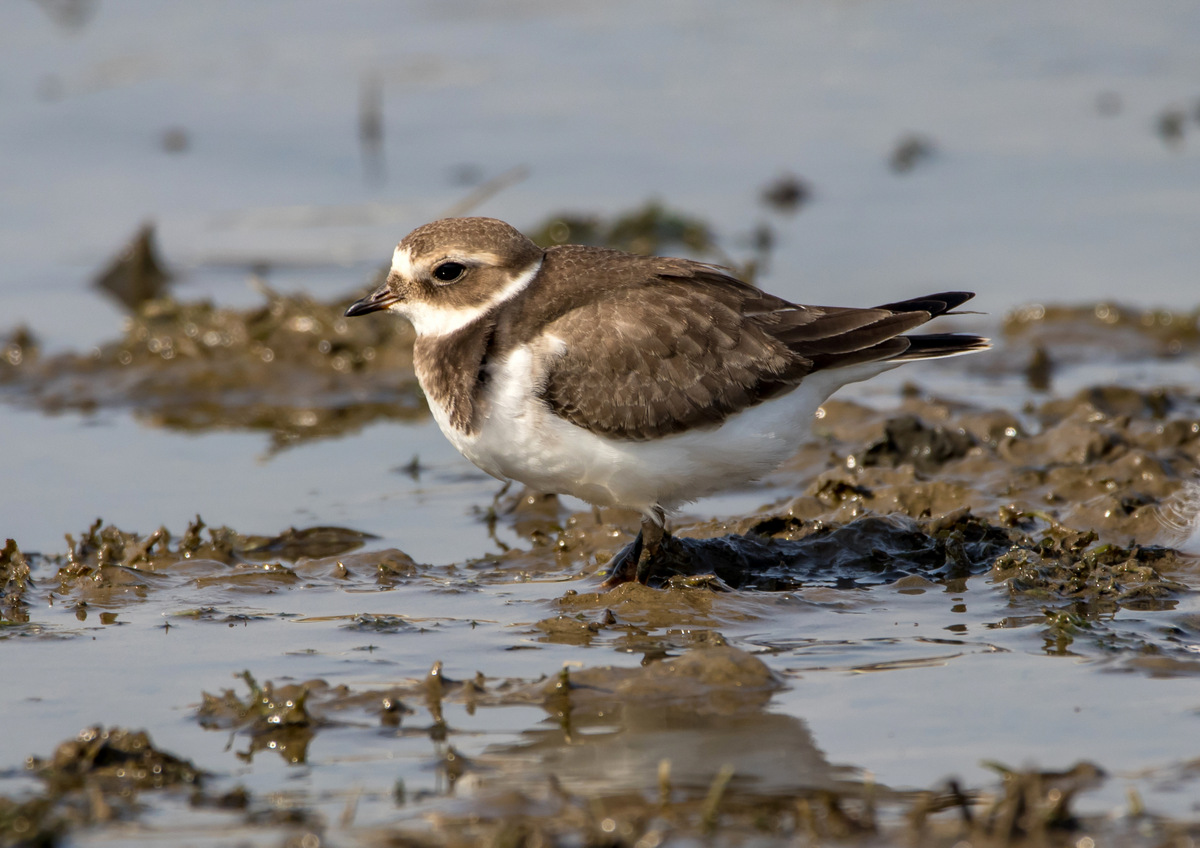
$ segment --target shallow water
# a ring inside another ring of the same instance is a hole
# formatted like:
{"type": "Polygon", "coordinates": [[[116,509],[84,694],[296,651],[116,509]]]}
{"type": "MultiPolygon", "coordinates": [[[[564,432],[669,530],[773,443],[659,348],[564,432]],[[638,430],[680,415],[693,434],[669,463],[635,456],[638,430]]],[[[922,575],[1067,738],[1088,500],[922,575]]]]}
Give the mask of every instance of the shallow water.
{"type": "MultiPolygon", "coordinates": [[[[186,456],[175,459],[197,505],[208,507],[204,490],[230,478],[275,480],[259,505],[242,484],[213,500],[214,513],[267,522],[280,502],[291,506],[291,524],[347,522],[380,535],[351,554],[259,553],[233,569],[204,555],[66,580],[51,561],[36,560],[27,621],[4,628],[3,656],[19,686],[3,690],[3,711],[22,732],[0,736],[0,793],[20,798],[41,784],[18,766],[89,724],[135,726],[211,775],[190,807],[180,791],[139,795],[144,811],[123,824],[84,823],[73,842],[276,840],[280,833],[312,832],[332,841],[369,844],[399,826],[414,833],[460,820],[569,820],[541,798],[550,775],[567,798],[657,797],[660,763],[669,761],[672,805],[699,803],[723,766],[732,767],[731,804],[833,791],[849,803],[873,786],[885,819],[912,791],[936,789],[951,775],[967,786],[988,787],[996,778],[985,762],[1058,770],[1089,759],[1110,775],[1074,802],[1074,814],[1127,821],[1132,789],[1155,813],[1187,821],[1194,815],[1189,740],[1194,735],[1200,629],[1195,563],[1185,558],[1162,573],[1178,587],[1143,604],[1127,568],[1116,603],[1087,595],[1074,602],[1051,582],[1029,594],[1016,591],[995,572],[963,578],[908,576],[886,585],[849,589],[818,575],[791,592],[624,588],[595,597],[595,547],[611,552],[628,537],[628,520],[591,529],[592,515],[505,498],[492,539],[481,515],[495,487],[436,458],[417,475],[385,474],[367,459],[398,425],[378,425],[358,435],[300,445],[255,464],[251,448],[262,436],[187,436],[194,445],[247,443],[197,464],[206,473],[189,475],[186,456]],[[677,690],[661,682],[623,689],[599,668],[653,669],[726,642],[775,674],[765,689],[706,676],[677,690]],[[297,728],[256,728],[237,718],[196,718],[203,692],[249,698],[242,670],[276,686],[306,682],[312,717],[297,728]],[[287,493],[321,455],[346,447],[366,465],[308,495],[338,505],[310,516],[287,493]],[[440,660],[445,678],[479,682],[432,698],[425,674],[440,660]],[[565,714],[554,697],[537,694],[565,668],[573,681],[565,714]],[[251,793],[245,809],[211,809],[221,795],[240,785],[251,793]],[[391,724],[379,709],[384,697],[398,697],[410,711],[391,724]],[[384,477],[392,491],[355,492],[352,478],[384,477]],[[438,533],[436,512],[457,509],[454,534],[438,533]],[[398,562],[394,578],[379,575],[379,562],[398,562]],[[431,564],[411,568],[392,547],[431,564]]],[[[745,492],[717,500],[732,520],[702,523],[683,534],[704,537],[743,528],[754,503],[775,503],[764,515],[805,515],[818,485],[804,481],[850,473],[873,489],[905,469],[821,470],[807,455],[745,492]]],[[[908,409],[934,422],[944,405],[890,395],[885,382],[861,394],[876,406],[827,406],[828,443],[817,451],[841,457],[859,432],[858,457],[879,422],[908,409]]],[[[48,419],[67,437],[137,438],[137,458],[149,468],[183,437],[114,418],[98,428],[64,415],[48,419]]],[[[968,456],[929,471],[925,485],[948,485],[980,460],[968,456]]],[[[1072,450],[1047,428],[1004,450],[1072,450]]],[[[1172,421],[1195,422],[1200,396],[1174,393],[1172,421]]],[[[1123,424],[1130,439],[1170,445],[1135,418],[1123,424]]],[[[136,514],[136,482],[108,487],[112,497],[136,514]]],[[[997,497],[995,472],[976,471],[979,497],[997,497]]],[[[1093,472],[1104,479],[1122,466],[1119,458],[1093,472]]],[[[1036,421],[1059,401],[1042,395],[1036,421]]],[[[1100,431],[1118,419],[1090,412],[1100,431]]],[[[1148,537],[1162,528],[1150,518],[1139,532],[1148,537]]],[[[169,480],[173,466],[164,463],[152,477],[169,480]]],[[[67,524],[78,541],[85,526],[67,524]]]]}
{"type": "MultiPolygon", "coordinates": [[[[994,354],[907,367],[838,395],[859,405],[831,408],[823,441],[762,482],[691,506],[676,525],[695,538],[745,531],[765,515],[845,524],[865,513],[900,513],[925,483],[940,515],[961,500],[996,523],[1005,499],[1038,498],[1072,529],[1098,528],[1105,543],[1181,543],[1153,519],[1195,474],[1198,354],[1194,310],[1200,208],[1196,150],[1200,20],[1191,4],[965,7],[944,3],[765,3],[588,5],[425,3],[197,8],[114,2],[13,5],[1,30],[0,145],[10,166],[0,198],[0,341],[20,322],[32,327],[46,355],[106,345],[121,334],[122,314],[88,283],[143,219],[152,218],[179,298],[248,309],[263,300],[246,282],[252,269],[277,290],[350,301],[404,231],[450,208],[480,182],[524,164],[529,175],[473,208],[528,228],[563,210],[610,215],[655,197],[710,224],[720,249],[742,263],[753,227],[767,221],[776,236],[758,283],[801,301],[869,304],[938,288],[975,288],[980,311],[954,324],[1004,339],[994,354]],[[901,412],[968,429],[1007,420],[1022,433],[909,479],[902,468],[849,468],[901,412]],[[1028,301],[1090,304],[1112,297],[1139,309],[1166,304],[1193,329],[1174,350],[1158,331],[1077,316],[1004,331],[1004,313],[1028,301]],[[373,75],[381,81],[384,132],[379,162],[357,139],[360,86],[373,75]],[[812,181],[813,200],[792,216],[767,210],[758,191],[786,171],[812,181]],[[929,136],[936,152],[903,175],[887,168],[893,145],[909,131],[929,136]],[[1031,389],[1028,364],[1040,346],[1053,362],[1048,391],[1031,389]],[[1113,454],[1075,459],[1071,439],[1099,435],[1113,454]],[[1090,386],[1134,388],[1143,395],[1084,399],[1090,386]],[[1182,109],[1181,138],[1162,134],[1160,118],[1182,109]],[[877,491],[874,501],[844,495],[847,479],[877,491]],[[186,150],[163,149],[170,129],[183,130],[186,150]],[[1156,386],[1169,387],[1167,411],[1155,418],[1156,386]],[[1153,431],[1164,425],[1181,427],[1178,446],[1153,431]],[[1030,469],[1059,473],[1038,489],[1030,469]]],[[[144,537],[164,525],[177,541],[194,516],[250,534],[336,524],[376,535],[358,550],[311,560],[269,557],[280,571],[186,560],[60,583],[58,561],[35,558],[27,619],[0,627],[0,797],[44,797],[47,783],[23,765],[92,725],[148,730],[155,745],[210,773],[203,786],[139,792],[132,811],[119,791],[83,790],[56,800],[67,844],[275,844],[307,834],[330,844],[387,844],[401,833],[437,844],[504,840],[516,821],[530,833],[605,834],[644,846],[703,837],[705,796],[732,765],[721,814],[725,842],[788,840],[805,828],[772,817],[828,793],[852,813],[875,804],[884,842],[912,840],[902,821],[917,796],[955,776],[966,790],[1002,793],[989,760],[1032,772],[1092,761],[1109,774],[1070,802],[1092,832],[1149,843],[1172,832],[1130,800],[1186,829],[1195,819],[1200,630],[1195,559],[1171,560],[1161,588],[1133,566],[1103,578],[1148,594],[1073,596],[1053,580],[1026,592],[986,564],[961,580],[913,575],[863,590],[810,582],[791,592],[625,589],[595,598],[597,564],[629,538],[630,520],[571,502],[538,510],[511,493],[487,522],[499,485],[457,455],[427,418],[370,420],[327,438],[280,440],[278,430],[225,422],[191,430],[119,391],[72,407],[102,376],[78,370],[55,405],[21,382],[0,383],[0,533],[27,554],[64,555],[98,517],[144,537]],[[250,700],[243,670],[261,684],[311,683],[308,721],[274,730],[224,714],[198,716],[204,692],[250,700]],[[421,564],[414,573],[378,576],[391,548],[421,564]],[[563,667],[574,682],[565,699],[551,690],[563,667]],[[458,686],[425,679],[436,661],[458,686]],[[412,713],[380,711],[393,695],[412,713]]],[[[830,812],[814,832],[837,838],[830,812]]]]}

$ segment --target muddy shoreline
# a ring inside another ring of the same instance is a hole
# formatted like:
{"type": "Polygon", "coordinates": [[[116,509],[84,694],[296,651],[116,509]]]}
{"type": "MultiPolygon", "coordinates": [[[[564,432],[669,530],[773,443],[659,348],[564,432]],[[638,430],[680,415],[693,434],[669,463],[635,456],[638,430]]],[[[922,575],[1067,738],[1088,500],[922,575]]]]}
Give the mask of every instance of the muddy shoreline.
{"type": "MultiPolygon", "coordinates": [[[[886,410],[834,398],[820,412],[815,441],[765,482],[775,505],[733,520],[678,522],[682,568],[652,588],[633,585],[598,595],[595,576],[636,530],[636,517],[607,509],[572,513],[553,497],[518,491],[498,500],[484,518],[513,528],[526,544],[474,561],[433,568],[350,528],[312,527],[267,537],[203,525],[136,533],[99,522],[69,535],[64,553],[23,553],[17,538],[0,555],[3,636],[9,647],[70,633],[41,621],[45,609],[71,610],[78,622],[117,623],[130,608],[196,590],[224,602],[172,610],[163,627],[177,621],[254,627],[246,597],[300,591],[486,591],[520,581],[543,581],[549,613],[521,629],[543,645],[613,646],[645,654],[642,670],[591,664],[539,680],[488,675],[454,681],[438,662],[426,676],[380,689],[310,680],[258,683],[247,671],[242,688],[196,693],[195,722],[241,741],[247,758],[267,751],[304,765],[312,741],[338,727],[397,728],[433,738],[443,795],[408,803],[442,810],[419,827],[403,813],[394,827],[356,829],[351,812],[335,831],[362,844],[597,841],[644,844],[720,833],[722,840],[816,838],[851,844],[895,841],[1066,844],[1088,831],[1156,845],[1192,832],[1190,825],[1149,819],[1132,807],[1116,821],[1076,815],[1072,801],[1105,781],[1102,767],[1082,762],[1065,772],[1003,771],[994,786],[943,785],[898,791],[829,766],[810,746],[806,779],[764,792],[718,763],[646,766],[632,783],[598,781],[592,765],[577,774],[571,738],[593,726],[659,738],[679,727],[703,728],[732,747],[762,745],[771,697],[788,681],[720,634],[729,624],[763,615],[748,599],[777,595],[823,605],[866,593],[965,592],[977,579],[1006,596],[1011,613],[991,626],[1035,632],[1047,654],[1117,658],[1131,672],[1188,678],[1200,672],[1187,617],[1154,634],[1122,624],[1122,611],[1168,615],[1196,592],[1197,559],[1171,545],[1190,529],[1178,507],[1200,464],[1200,396],[1193,387],[1098,385],[1061,397],[1052,392],[1053,373],[1096,355],[1193,358],[1198,345],[1194,318],[1102,307],[1024,310],[1005,322],[1001,348],[978,373],[1028,381],[1028,401],[1015,411],[908,390],[886,410]],[[445,701],[476,711],[530,705],[555,719],[554,741],[530,768],[519,748],[491,751],[482,762],[457,753],[441,708],[445,701]],[[476,786],[470,797],[445,805],[458,784],[476,786]]],[[[424,414],[411,372],[411,337],[391,322],[341,322],[341,298],[326,304],[264,292],[265,306],[243,312],[159,300],[143,303],[120,339],[90,354],[41,357],[28,333],[9,334],[0,382],[6,400],[48,411],[118,406],[159,427],[263,429],[276,447],[346,432],[375,417],[399,420],[424,414]]],[[[28,762],[43,788],[0,803],[0,831],[7,843],[46,842],[138,820],[150,793],[162,793],[253,830],[324,833],[333,825],[301,806],[282,817],[251,789],[206,789],[211,764],[182,761],[131,730],[97,727],[28,762]]],[[[408,614],[359,613],[342,626],[388,641],[423,628],[408,614]]]]}

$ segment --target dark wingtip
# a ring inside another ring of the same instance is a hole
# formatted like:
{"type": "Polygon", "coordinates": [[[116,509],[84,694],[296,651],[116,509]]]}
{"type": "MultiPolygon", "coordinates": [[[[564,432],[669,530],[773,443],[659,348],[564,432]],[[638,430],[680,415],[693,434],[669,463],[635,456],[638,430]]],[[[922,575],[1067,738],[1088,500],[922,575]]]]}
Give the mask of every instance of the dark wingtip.
{"type": "Polygon", "coordinates": [[[991,340],[985,337],[969,334],[947,333],[949,334],[928,334],[907,336],[910,343],[908,351],[895,358],[900,361],[954,356],[986,350],[992,346],[991,340]]]}
{"type": "Polygon", "coordinates": [[[951,291],[932,294],[908,300],[881,305],[876,308],[889,310],[893,312],[906,312],[921,311],[928,312],[933,317],[952,313],[954,309],[970,300],[975,296],[975,292],[957,291],[951,291]]]}

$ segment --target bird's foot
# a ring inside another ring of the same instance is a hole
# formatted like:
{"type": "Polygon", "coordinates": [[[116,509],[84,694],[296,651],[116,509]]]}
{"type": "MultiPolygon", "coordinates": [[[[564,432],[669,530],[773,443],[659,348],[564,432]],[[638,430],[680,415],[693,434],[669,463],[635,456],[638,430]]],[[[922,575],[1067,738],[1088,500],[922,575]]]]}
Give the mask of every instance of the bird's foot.
{"type": "Polygon", "coordinates": [[[638,576],[642,557],[644,552],[643,539],[643,533],[639,532],[635,540],[618,552],[611,561],[608,576],[599,586],[599,591],[607,591],[621,584],[632,581],[638,576]]]}
{"type": "Polygon", "coordinates": [[[638,582],[647,585],[652,572],[655,568],[666,543],[671,539],[670,535],[662,526],[643,520],[643,527],[640,535],[643,539],[642,549],[637,561],[636,578],[638,582]]]}
{"type": "Polygon", "coordinates": [[[643,519],[641,529],[635,540],[623,549],[613,558],[609,575],[599,588],[606,591],[626,582],[635,581],[647,585],[656,572],[678,570],[682,561],[686,561],[688,555],[661,524],[651,519],[643,519]]]}
{"type": "Polygon", "coordinates": [[[689,574],[691,566],[691,553],[690,549],[661,527],[656,541],[645,540],[638,562],[636,578],[641,584],[648,585],[653,579],[658,585],[675,574],[689,574]]]}

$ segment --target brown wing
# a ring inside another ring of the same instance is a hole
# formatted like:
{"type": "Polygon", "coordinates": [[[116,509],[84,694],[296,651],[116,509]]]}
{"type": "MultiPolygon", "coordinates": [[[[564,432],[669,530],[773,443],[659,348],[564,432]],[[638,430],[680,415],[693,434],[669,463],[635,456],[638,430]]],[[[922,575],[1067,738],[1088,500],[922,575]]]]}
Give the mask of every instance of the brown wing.
{"type": "MultiPolygon", "coordinates": [[[[724,274],[720,269],[686,260],[645,258],[640,276],[608,289],[592,288],[585,304],[560,312],[543,327],[567,343],[565,351],[550,363],[540,395],[556,414],[587,430],[615,438],[644,440],[720,423],[741,410],[791,390],[812,371],[904,356],[916,339],[899,335],[962,303],[967,297],[951,293],[870,309],[810,307],[792,304],[724,274]]],[[[584,253],[571,253],[572,262],[583,262],[584,253]]],[[[947,355],[950,350],[922,355],[947,355]]]]}
{"type": "Polygon", "coordinates": [[[563,354],[552,362],[541,393],[554,412],[582,428],[611,437],[641,440],[676,433],[692,427],[718,424],[731,414],[797,385],[811,369],[811,363],[716,299],[697,297],[678,285],[623,292],[620,297],[589,303],[563,316],[547,327],[547,331],[569,342],[563,354]]]}

